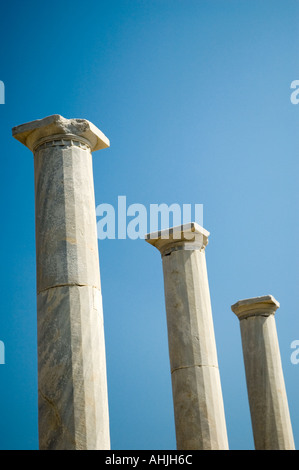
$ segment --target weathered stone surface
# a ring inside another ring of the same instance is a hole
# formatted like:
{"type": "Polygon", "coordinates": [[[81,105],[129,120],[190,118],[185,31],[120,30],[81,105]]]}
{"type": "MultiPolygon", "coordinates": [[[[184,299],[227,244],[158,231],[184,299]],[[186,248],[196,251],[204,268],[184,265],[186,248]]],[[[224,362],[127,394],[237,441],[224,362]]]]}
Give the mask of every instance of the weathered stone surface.
{"type": "Polygon", "coordinates": [[[208,242],[208,232],[196,224],[172,228],[168,240],[165,231],[147,235],[146,240],[161,251],[163,264],[165,299],[167,319],[168,337],[176,432],[177,448],[183,450],[223,450],[228,449],[228,444],[224,410],[214,331],[207,272],[205,256],[205,248],[208,242]]]}
{"type": "Polygon", "coordinates": [[[271,295],[265,295],[267,296],[262,296],[248,299],[244,299],[237,302],[231,307],[234,313],[238,316],[239,320],[244,319],[250,316],[259,316],[257,315],[268,316],[274,314],[280,306],[279,302],[271,295]]]}
{"type": "Polygon", "coordinates": [[[110,142],[97,128],[87,121],[79,119],[68,120],[56,115],[13,128],[14,137],[34,151],[36,219],[38,359],[39,413],[39,431],[40,449],[82,450],[109,449],[110,444],[105,350],[101,291],[91,151],[107,147],[110,142]]]}
{"type": "Polygon", "coordinates": [[[226,430],[226,425],[223,407],[223,402],[219,371],[218,367],[199,365],[195,365],[190,367],[183,367],[172,372],[171,376],[173,393],[177,445],[178,449],[187,450],[226,450],[228,446],[226,430]]]}
{"type": "Polygon", "coordinates": [[[91,151],[94,151],[105,148],[110,146],[109,139],[95,126],[87,120],[83,119],[66,119],[59,115],[52,115],[42,119],[33,121],[17,126],[12,129],[12,133],[14,137],[34,152],[36,148],[44,142],[52,141],[58,137],[71,137],[80,138],[90,146],[91,151]]]}
{"type": "Polygon", "coordinates": [[[100,281],[97,234],[96,229],[95,204],[93,184],[92,156],[88,148],[81,148],[75,145],[55,145],[47,148],[40,147],[35,154],[36,215],[37,284],[38,292],[56,285],[88,285],[100,288],[100,281]]]}
{"type": "Polygon", "coordinates": [[[108,403],[106,388],[106,365],[104,341],[104,333],[101,292],[97,289],[89,286],[63,286],[41,292],[37,297],[38,319],[38,365],[39,387],[38,393],[39,409],[39,432],[41,449],[82,449],[110,449],[108,403]]]}
{"type": "Polygon", "coordinates": [[[272,295],[241,300],[232,306],[232,311],[239,317],[248,394],[252,424],[255,446],[256,450],[294,450],[294,442],[283,373],[274,313],[280,305],[272,295]]]}

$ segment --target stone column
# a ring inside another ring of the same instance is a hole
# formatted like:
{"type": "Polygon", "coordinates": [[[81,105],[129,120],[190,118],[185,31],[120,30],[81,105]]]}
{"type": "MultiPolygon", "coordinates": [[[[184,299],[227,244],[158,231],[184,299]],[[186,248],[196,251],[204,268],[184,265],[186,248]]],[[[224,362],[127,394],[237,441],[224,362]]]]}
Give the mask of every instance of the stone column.
{"type": "Polygon", "coordinates": [[[260,297],[242,300],[231,306],[232,310],[240,320],[240,325],[247,386],[255,446],[256,450],[294,450],[294,442],[282,367],[277,333],[274,315],[279,305],[274,296],[268,295],[260,297]]]}
{"type": "Polygon", "coordinates": [[[146,235],[146,241],[156,247],[161,253],[163,265],[165,297],[167,321],[169,350],[174,408],[177,448],[181,450],[228,450],[228,443],[223,402],[215,340],[209,289],[205,255],[205,248],[208,242],[209,233],[197,224],[193,223],[146,235]]]}
{"type": "Polygon", "coordinates": [[[13,136],[31,150],[34,154],[36,223],[37,291],[39,433],[40,450],[109,449],[110,445],[105,352],[102,303],[99,264],[92,163],[92,152],[109,146],[109,141],[99,129],[84,119],[65,119],[57,114],[13,128],[13,136]]]}

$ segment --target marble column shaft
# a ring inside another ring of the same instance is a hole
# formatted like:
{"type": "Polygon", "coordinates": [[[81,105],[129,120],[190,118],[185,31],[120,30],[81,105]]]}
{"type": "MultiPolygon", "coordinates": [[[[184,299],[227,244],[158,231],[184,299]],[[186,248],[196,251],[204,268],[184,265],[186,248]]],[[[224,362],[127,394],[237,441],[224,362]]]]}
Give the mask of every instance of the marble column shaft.
{"type": "Polygon", "coordinates": [[[205,248],[208,242],[209,233],[196,224],[192,223],[154,234],[147,234],[146,241],[156,247],[161,253],[163,265],[165,298],[167,321],[169,352],[174,408],[177,448],[181,450],[228,450],[228,442],[214,331],[205,255],[205,248]]]}
{"type": "Polygon", "coordinates": [[[240,321],[241,336],[249,402],[255,446],[256,450],[294,450],[294,442],[281,360],[275,319],[274,315],[279,305],[276,299],[270,295],[242,300],[232,306],[232,311],[236,314],[240,321]]]}
{"type": "Polygon", "coordinates": [[[92,151],[108,147],[109,141],[100,130],[88,121],[81,119],[65,119],[57,114],[43,119],[24,124],[13,129],[13,136],[31,150],[34,154],[36,230],[37,298],[39,442],[41,450],[77,450],[110,449],[106,365],[102,302],[96,222],[92,159],[92,151]]]}

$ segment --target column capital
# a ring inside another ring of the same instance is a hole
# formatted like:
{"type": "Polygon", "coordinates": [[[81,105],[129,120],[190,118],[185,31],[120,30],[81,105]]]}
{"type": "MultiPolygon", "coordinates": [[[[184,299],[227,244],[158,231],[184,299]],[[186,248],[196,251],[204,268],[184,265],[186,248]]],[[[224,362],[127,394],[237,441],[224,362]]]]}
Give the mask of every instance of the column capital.
{"type": "Polygon", "coordinates": [[[13,128],[12,133],[13,137],[29,148],[33,152],[41,145],[47,142],[63,140],[76,140],[89,146],[92,152],[101,149],[109,147],[110,145],[109,139],[95,126],[87,120],[83,119],[67,119],[57,114],[55,114],[44,118],[26,123],[13,128]]]}
{"type": "Polygon", "coordinates": [[[267,295],[265,296],[256,297],[254,298],[244,299],[237,302],[231,306],[232,311],[236,314],[240,321],[251,316],[269,316],[272,314],[274,315],[276,311],[280,306],[279,302],[271,295],[267,295]]]}
{"type": "Polygon", "coordinates": [[[194,222],[193,222],[182,225],[173,227],[155,232],[150,233],[145,236],[145,240],[159,250],[162,256],[169,254],[173,251],[180,250],[197,250],[204,251],[208,243],[209,232],[194,222]]]}

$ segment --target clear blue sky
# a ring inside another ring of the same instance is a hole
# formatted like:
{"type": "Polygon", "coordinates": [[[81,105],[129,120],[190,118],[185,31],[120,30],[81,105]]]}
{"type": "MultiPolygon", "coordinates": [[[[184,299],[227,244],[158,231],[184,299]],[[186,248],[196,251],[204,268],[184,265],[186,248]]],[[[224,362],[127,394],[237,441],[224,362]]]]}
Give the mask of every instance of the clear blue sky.
{"type": "MultiPolygon", "coordinates": [[[[290,83],[298,78],[299,5],[297,0],[150,0],[22,1],[2,3],[0,19],[0,79],[5,83],[6,105],[0,105],[1,160],[1,199],[2,229],[0,233],[1,267],[0,278],[1,290],[0,338],[5,344],[6,364],[0,366],[0,449],[38,449],[34,194],[33,159],[31,152],[11,137],[12,126],[58,113],[67,118],[86,118],[99,127],[110,139],[112,148],[93,154],[96,203],[116,204],[118,195],[126,195],[128,204],[175,203],[204,204],[204,226],[211,234],[206,253],[216,338],[230,449],[253,449],[253,444],[238,320],[229,307],[239,299],[272,293],[281,305],[276,317],[283,366],[296,445],[299,446],[298,366],[291,363],[291,342],[299,339],[298,299],[298,175],[298,137],[299,107],[290,103],[290,83]]],[[[161,259],[158,252],[142,240],[104,240],[99,242],[104,311],[112,449],[175,449],[175,440],[161,259]]]]}

